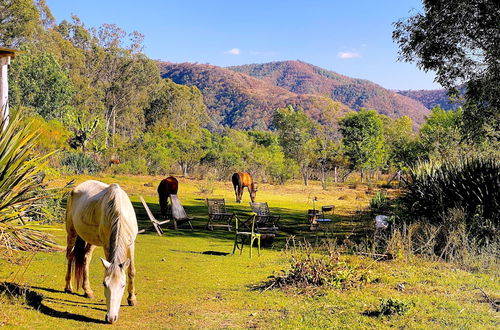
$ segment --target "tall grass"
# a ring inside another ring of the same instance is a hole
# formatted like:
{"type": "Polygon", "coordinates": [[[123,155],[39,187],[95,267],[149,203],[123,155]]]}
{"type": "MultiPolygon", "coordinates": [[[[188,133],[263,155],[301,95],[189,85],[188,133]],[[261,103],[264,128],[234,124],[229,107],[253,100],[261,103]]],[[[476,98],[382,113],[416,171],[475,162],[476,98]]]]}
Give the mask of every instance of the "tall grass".
{"type": "Polygon", "coordinates": [[[498,237],[498,231],[500,223],[500,160],[495,158],[467,158],[459,161],[446,163],[426,162],[420,164],[410,171],[411,180],[404,195],[399,199],[404,219],[410,222],[427,222],[433,225],[443,226],[458,225],[449,223],[450,215],[453,210],[460,209],[463,213],[461,222],[470,239],[474,238],[479,244],[488,244],[498,237]]]}

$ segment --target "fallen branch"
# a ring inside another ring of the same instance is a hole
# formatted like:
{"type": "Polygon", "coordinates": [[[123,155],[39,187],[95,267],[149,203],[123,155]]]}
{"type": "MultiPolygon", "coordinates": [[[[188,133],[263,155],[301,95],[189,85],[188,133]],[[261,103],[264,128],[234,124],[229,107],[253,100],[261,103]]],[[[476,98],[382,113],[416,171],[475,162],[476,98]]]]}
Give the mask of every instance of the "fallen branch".
{"type": "Polygon", "coordinates": [[[480,291],[493,308],[496,312],[499,312],[500,310],[500,304],[489,297],[484,290],[480,287],[475,287],[475,289],[480,290],[480,291]]]}

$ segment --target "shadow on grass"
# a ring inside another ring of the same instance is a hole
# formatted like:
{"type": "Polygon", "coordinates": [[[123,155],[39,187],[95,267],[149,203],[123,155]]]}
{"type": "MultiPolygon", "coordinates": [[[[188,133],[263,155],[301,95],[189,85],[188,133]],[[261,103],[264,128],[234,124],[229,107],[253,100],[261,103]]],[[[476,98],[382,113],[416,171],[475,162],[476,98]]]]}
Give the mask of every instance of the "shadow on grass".
{"type": "MultiPolygon", "coordinates": [[[[286,238],[293,235],[300,239],[304,239],[312,242],[327,238],[341,240],[347,238],[354,241],[358,241],[368,236],[372,232],[370,227],[371,223],[371,217],[366,213],[358,213],[351,215],[331,215],[332,221],[330,224],[321,226],[318,231],[310,231],[310,225],[306,220],[306,211],[299,211],[294,209],[282,208],[276,208],[270,207],[271,214],[282,216],[279,223],[280,230],[274,243],[274,248],[282,248],[286,243],[286,238]]],[[[166,230],[163,235],[172,237],[176,236],[208,238],[223,240],[234,240],[234,231],[220,230],[208,231],[206,227],[208,216],[208,212],[205,200],[199,199],[195,199],[196,205],[183,206],[189,216],[193,217],[192,224],[195,230],[191,230],[187,227],[182,227],[178,230],[166,230]]],[[[144,229],[146,234],[150,234],[157,235],[141,203],[139,202],[133,202],[137,217],[139,228],[144,229]]],[[[234,212],[240,220],[245,220],[250,216],[251,211],[249,206],[227,204],[227,212],[234,212]]],[[[157,201],[148,203],[149,208],[158,220],[162,219],[160,215],[160,209],[157,201]]]]}
{"type": "Polygon", "coordinates": [[[226,256],[231,254],[231,253],[216,251],[206,251],[200,252],[196,251],[178,250],[172,250],[172,249],[169,251],[175,252],[186,253],[201,254],[205,255],[222,256],[226,256]]]}
{"type": "MultiPolygon", "coordinates": [[[[58,303],[62,301],[67,302],[67,300],[63,300],[52,298],[47,298],[43,295],[26,287],[21,286],[15,283],[8,282],[0,283],[0,295],[4,296],[11,300],[23,299],[28,306],[39,312],[52,317],[84,322],[88,322],[100,324],[105,324],[104,321],[73,313],[59,311],[47,306],[43,302],[45,299],[49,301],[54,301],[58,303]]],[[[80,305],[80,302],[68,301],[74,304],[61,303],[65,305],[80,305]]],[[[53,289],[45,289],[49,292],[61,292],[53,289]]],[[[101,310],[101,309],[90,307],[86,307],[92,309],[101,310]]],[[[39,288],[43,290],[45,288],[39,288]]]]}

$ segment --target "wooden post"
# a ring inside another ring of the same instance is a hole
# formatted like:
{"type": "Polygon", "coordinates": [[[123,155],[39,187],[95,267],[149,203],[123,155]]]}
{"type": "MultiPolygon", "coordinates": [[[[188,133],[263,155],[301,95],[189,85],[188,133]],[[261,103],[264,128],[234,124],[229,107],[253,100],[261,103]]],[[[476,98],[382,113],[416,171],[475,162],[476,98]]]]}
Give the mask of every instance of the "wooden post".
{"type": "Polygon", "coordinates": [[[10,56],[0,56],[0,106],[2,118],[5,122],[3,129],[5,129],[8,125],[9,117],[8,94],[8,66],[10,63],[10,56]]]}
{"type": "Polygon", "coordinates": [[[8,66],[11,62],[11,58],[14,58],[17,50],[5,48],[0,48],[0,108],[1,118],[4,122],[3,129],[5,130],[8,125],[9,121],[9,115],[8,92],[8,66]]]}

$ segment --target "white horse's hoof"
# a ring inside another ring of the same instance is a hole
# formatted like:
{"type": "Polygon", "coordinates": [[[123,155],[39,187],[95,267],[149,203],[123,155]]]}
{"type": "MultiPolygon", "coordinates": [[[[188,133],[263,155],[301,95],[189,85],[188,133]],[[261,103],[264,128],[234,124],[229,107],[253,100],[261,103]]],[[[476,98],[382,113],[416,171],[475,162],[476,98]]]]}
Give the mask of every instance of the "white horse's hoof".
{"type": "Polygon", "coordinates": [[[88,292],[87,294],[87,291],[84,295],[85,298],[94,299],[95,297],[94,293],[92,292],[88,292]]]}

